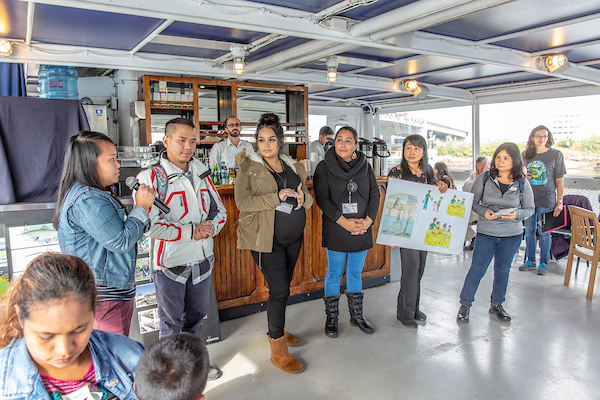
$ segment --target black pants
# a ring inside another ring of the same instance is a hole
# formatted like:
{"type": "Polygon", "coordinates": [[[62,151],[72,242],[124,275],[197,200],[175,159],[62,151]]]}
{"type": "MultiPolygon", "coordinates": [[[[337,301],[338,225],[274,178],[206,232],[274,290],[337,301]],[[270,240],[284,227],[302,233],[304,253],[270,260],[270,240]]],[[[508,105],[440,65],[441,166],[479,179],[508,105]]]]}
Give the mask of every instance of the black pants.
{"type": "Polygon", "coordinates": [[[424,271],[428,251],[400,248],[401,262],[401,268],[402,268],[400,289],[397,302],[398,317],[404,322],[415,322],[415,315],[417,310],[419,310],[420,294],[420,284],[424,271]]]}
{"type": "Polygon", "coordinates": [[[268,334],[272,339],[277,339],[284,336],[285,318],[285,313],[287,301],[290,293],[290,283],[293,277],[294,270],[302,244],[303,235],[297,240],[287,244],[274,243],[272,252],[268,253],[259,253],[251,250],[251,253],[255,261],[261,270],[269,286],[269,298],[267,304],[268,334]]]}

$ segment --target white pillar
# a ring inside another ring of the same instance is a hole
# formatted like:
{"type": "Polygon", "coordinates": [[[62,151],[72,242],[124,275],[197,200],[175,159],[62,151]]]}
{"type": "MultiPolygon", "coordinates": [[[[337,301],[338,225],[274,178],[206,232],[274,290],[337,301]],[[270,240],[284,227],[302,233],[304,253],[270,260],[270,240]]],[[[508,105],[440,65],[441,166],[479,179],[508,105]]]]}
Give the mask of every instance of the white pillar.
{"type": "Polygon", "coordinates": [[[477,97],[475,97],[472,107],[472,130],[473,142],[472,146],[473,152],[473,170],[475,166],[475,161],[480,155],[480,132],[479,103],[477,97]]]}

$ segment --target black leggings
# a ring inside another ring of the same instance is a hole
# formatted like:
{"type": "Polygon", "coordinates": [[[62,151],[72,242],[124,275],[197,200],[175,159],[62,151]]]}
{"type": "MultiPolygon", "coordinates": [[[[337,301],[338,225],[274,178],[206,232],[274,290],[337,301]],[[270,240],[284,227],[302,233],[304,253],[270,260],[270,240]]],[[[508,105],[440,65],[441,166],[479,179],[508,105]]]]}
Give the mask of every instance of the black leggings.
{"type": "Polygon", "coordinates": [[[294,270],[302,244],[303,236],[296,240],[287,244],[274,243],[272,252],[268,253],[259,253],[251,250],[252,256],[264,275],[269,287],[269,298],[267,304],[268,334],[270,338],[277,339],[284,336],[285,318],[285,313],[287,301],[290,293],[290,283],[293,277],[294,270]]]}

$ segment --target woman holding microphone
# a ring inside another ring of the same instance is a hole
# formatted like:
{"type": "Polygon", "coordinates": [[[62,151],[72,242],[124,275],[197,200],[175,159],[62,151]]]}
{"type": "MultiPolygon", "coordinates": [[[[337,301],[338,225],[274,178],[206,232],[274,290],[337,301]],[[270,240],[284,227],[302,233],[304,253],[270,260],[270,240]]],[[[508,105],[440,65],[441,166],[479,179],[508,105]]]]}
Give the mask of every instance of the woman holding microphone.
{"type": "Polygon", "coordinates": [[[68,141],[53,222],[54,226],[58,231],[59,245],[63,253],[80,257],[88,264],[94,273],[98,295],[95,311],[93,329],[122,334],[128,336],[132,317],[135,293],[135,269],[138,243],[147,228],[149,217],[148,211],[155,198],[154,191],[142,183],[135,196],[136,204],[129,214],[110,186],[119,182],[120,165],[116,158],[117,154],[114,144],[107,136],[96,132],[85,131],[72,136],[68,141]]]}
{"type": "Polygon", "coordinates": [[[323,212],[323,222],[322,245],[326,248],[328,264],[324,287],[324,298],[327,316],[325,330],[326,336],[334,338],[338,336],[338,327],[340,282],[346,267],[346,293],[351,317],[350,324],[357,327],[364,333],[373,333],[375,329],[363,316],[362,272],[368,248],[373,248],[373,237],[371,227],[377,216],[380,195],[375,175],[364,154],[358,151],[358,135],[355,129],[346,125],[338,130],[334,140],[334,146],[327,151],[323,161],[318,164],[313,178],[316,202],[323,212]]]}
{"type": "Polygon", "coordinates": [[[234,187],[236,205],[240,212],[238,230],[238,249],[248,249],[269,284],[269,298],[267,304],[268,334],[271,350],[271,362],[286,373],[301,373],[304,369],[303,364],[288,353],[288,346],[296,346],[301,342],[297,337],[285,331],[285,313],[295,266],[301,249],[306,218],[305,210],[311,207],[313,200],[305,184],[307,173],[301,166],[290,157],[281,153],[284,136],[284,132],[277,115],[270,113],[261,116],[255,135],[258,152],[248,155],[243,151],[237,155],[237,163],[240,167],[234,187]]]}

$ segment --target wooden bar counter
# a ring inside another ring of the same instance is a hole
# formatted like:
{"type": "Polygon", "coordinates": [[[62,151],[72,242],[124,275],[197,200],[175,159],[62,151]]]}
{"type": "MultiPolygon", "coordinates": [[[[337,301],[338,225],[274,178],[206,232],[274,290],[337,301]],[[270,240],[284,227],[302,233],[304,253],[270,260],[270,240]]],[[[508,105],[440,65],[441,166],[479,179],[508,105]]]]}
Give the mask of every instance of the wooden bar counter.
{"type": "MultiPolygon", "coordinates": [[[[214,240],[215,264],[213,270],[213,275],[219,310],[223,310],[264,301],[268,299],[268,291],[266,281],[252,258],[250,251],[237,249],[237,223],[239,216],[235,203],[233,185],[222,185],[217,187],[228,213],[227,224],[214,240]]],[[[322,289],[324,285],[327,263],[326,252],[322,245],[322,213],[316,203],[308,211],[303,243],[291,285],[291,294],[294,295],[322,289]]],[[[362,276],[362,280],[390,275],[390,247],[374,244],[373,248],[368,251],[362,276]]],[[[380,203],[378,216],[372,227],[374,238],[378,231],[385,195],[386,181],[385,177],[379,177],[378,182],[380,194],[380,203]]],[[[312,181],[308,180],[307,185],[314,198],[312,181]]]]}

